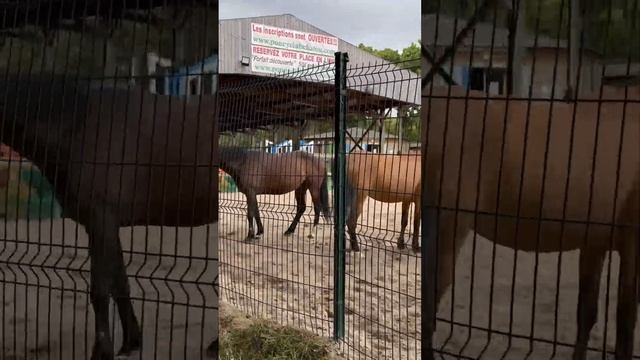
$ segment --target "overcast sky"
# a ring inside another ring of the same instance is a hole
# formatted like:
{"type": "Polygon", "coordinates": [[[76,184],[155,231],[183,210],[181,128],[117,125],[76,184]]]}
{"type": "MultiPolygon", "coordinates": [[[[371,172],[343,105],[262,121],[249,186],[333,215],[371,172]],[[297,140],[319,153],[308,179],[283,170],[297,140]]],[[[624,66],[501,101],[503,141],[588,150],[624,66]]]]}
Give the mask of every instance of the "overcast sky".
{"type": "Polygon", "coordinates": [[[289,13],[329,33],[355,45],[362,43],[379,49],[390,48],[399,50],[418,40],[420,36],[420,2],[416,0],[220,0],[219,7],[221,19],[274,15],[289,13]]]}

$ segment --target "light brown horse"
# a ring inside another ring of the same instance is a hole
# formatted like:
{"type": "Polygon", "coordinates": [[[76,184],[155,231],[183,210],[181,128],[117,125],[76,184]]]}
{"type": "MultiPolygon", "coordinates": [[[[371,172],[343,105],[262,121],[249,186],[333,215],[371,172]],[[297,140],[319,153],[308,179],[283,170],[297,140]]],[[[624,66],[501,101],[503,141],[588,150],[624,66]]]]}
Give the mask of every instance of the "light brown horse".
{"type": "Polygon", "coordinates": [[[260,218],[256,194],[285,194],[295,190],[295,196],[297,204],[297,211],[292,223],[284,234],[289,235],[293,233],[306,208],[306,190],[310,192],[314,206],[315,215],[314,226],[319,223],[320,212],[328,220],[331,216],[329,201],[326,168],[322,160],[308,153],[299,151],[277,154],[272,154],[260,151],[250,151],[240,148],[220,148],[220,167],[233,178],[240,192],[244,193],[247,199],[247,217],[249,225],[247,240],[251,240],[259,237],[263,234],[263,225],[260,218]],[[253,219],[257,223],[257,232],[254,232],[253,219]]]}
{"type": "MultiPolygon", "coordinates": [[[[452,282],[455,261],[463,239],[471,230],[488,239],[504,246],[523,251],[553,252],[580,249],[578,311],[578,330],[573,359],[584,359],[591,330],[597,319],[599,288],[605,254],[611,249],[619,252],[621,260],[617,309],[616,359],[631,359],[640,287],[640,184],[640,90],[630,88],[627,95],[621,90],[606,89],[602,98],[613,99],[633,98],[635,102],[598,102],[580,101],[576,105],[562,102],[536,101],[446,99],[451,96],[465,97],[466,90],[459,88],[437,88],[424,98],[422,111],[425,135],[427,196],[429,236],[438,235],[438,281],[426,283],[437,294],[436,308],[444,292],[452,282]]],[[[427,340],[431,341],[434,324],[427,324],[427,340]]],[[[472,91],[471,97],[485,97],[484,93],[472,91]]],[[[433,358],[430,345],[425,350],[428,358],[433,358]]],[[[587,98],[599,98],[596,93],[587,98]]]]}
{"type": "Polygon", "coordinates": [[[378,154],[356,151],[347,156],[347,179],[346,183],[347,209],[348,214],[347,225],[350,238],[351,251],[359,251],[356,230],[357,221],[363,209],[363,205],[367,197],[386,203],[402,203],[401,231],[397,243],[399,249],[405,248],[404,237],[406,227],[408,223],[408,215],[410,204],[414,203],[414,230],[412,240],[412,248],[417,253],[420,249],[418,238],[419,234],[421,214],[420,198],[421,184],[421,155],[416,153],[406,154],[378,154]]]}

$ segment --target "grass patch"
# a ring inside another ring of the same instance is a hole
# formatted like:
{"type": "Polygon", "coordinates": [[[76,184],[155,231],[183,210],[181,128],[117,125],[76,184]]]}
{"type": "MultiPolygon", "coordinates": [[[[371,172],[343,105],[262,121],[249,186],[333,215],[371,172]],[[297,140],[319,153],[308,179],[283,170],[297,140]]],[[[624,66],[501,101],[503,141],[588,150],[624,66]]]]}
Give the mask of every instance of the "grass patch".
{"type": "Polygon", "coordinates": [[[249,325],[239,328],[224,328],[226,324],[221,323],[222,330],[220,348],[220,360],[251,360],[255,359],[274,360],[296,359],[301,360],[326,360],[331,359],[330,346],[329,341],[308,332],[287,326],[282,326],[267,320],[257,319],[249,325]]]}

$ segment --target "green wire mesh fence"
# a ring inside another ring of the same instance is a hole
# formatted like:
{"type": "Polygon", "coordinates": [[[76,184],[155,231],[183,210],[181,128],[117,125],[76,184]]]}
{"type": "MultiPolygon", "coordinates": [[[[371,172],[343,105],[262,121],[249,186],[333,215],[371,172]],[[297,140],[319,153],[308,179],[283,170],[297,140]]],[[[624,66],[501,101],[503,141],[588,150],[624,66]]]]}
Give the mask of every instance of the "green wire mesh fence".
{"type": "Polygon", "coordinates": [[[218,1],[181,1],[179,6],[167,1],[66,1],[36,0],[0,2],[0,139],[2,154],[0,168],[0,359],[109,359],[120,351],[137,359],[202,359],[216,352],[217,322],[216,176],[213,161],[216,135],[214,87],[197,86],[195,93],[186,83],[209,84],[217,70],[217,35],[218,1]]]}
{"type": "Polygon", "coordinates": [[[304,328],[326,337],[338,337],[345,358],[416,359],[420,357],[420,278],[419,257],[413,248],[415,204],[419,204],[420,136],[419,75],[409,70],[417,63],[348,65],[342,76],[347,92],[336,91],[334,66],[315,67],[274,78],[233,81],[220,84],[220,185],[220,251],[221,297],[254,315],[270,317],[280,322],[304,328]],[[336,231],[335,222],[347,223],[352,209],[352,219],[358,216],[353,229],[360,250],[355,252],[346,229],[336,231]],[[404,233],[408,246],[397,249],[402,225],[402,201],[405,202],[408,226],[404,233]],[[342,179],[336,178],[336,159],[341,153],[346,161],[342,179]],[[341,263],[335,240],[344,241],[344,267],[336,266],[341,263]],[[344,128],[342,149],[336,146],[336,128],[344,128]],[[338,116],[341,95],[347,99],[342,116],[338,116]],[[343,196],[344,211],[335,208],[336,200],[343,196]],[[340,281],[344,284],[344,298],[340,298],[340,281]],[[364,178],[377,180],[360,184],[364,178]],[[342,239],[335,238],[342,231],[342,239]]]}
{"type": "Polygon", "coordinates": [[[638,318],[640,267],[640,169],[640,89],[638,29],[640,14],[639,1],[481,1],[455,2],[432,0],[423,2],[422,29],[423,63],[422,96],[425,137],[425,204],[429,234],[425,239],[425,252],[423,332],[425,358],[506,359],[639,359],[640,325],[638,318]]]}

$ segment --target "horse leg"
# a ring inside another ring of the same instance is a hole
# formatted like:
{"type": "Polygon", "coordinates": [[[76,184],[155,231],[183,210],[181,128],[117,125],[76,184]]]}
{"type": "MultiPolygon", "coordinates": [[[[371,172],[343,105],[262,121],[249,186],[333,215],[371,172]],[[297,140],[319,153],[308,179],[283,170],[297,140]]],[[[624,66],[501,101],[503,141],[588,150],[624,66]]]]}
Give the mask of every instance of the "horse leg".
{"type": "Polygon", "coordinates": [[[117,251],[116,261],[114,265],[116,274],[112,288],[112,295],[117,306],[121,322],[123,333],[123,344],[117,355],[129,355],[131,352],[139,349],[141,344],[141,333],[137,318],[136,318],[130,298],[130,289],[123,258],[121,244],[119,240],[116,241],[117,251]]]}
{"type": "Polygon", "coordinates": [[[114,360],[113,347],[109,326],[109,295],[114,284],[114,280],[117,275],[117,269],[115,265],[119,256],[118,252],[119,248],[116,244],[119,240],[118,236],[119,224],[116,218],[108,211],[100,212],[100,208],[93,210],[89,222],[85,225],[89,238],[90,244],[89,253],[91,261],[91,274],[90,297],[95,317],[95,337],[91,360],[114,360]]]}
{"type": "Polygon", "coordinates": [[[247,202],[247,210],[248,230],[248,234],[245,241],[250,241],[255,238],[254,221],[253,222],[254,216],[254,204],[257,204],[256,194],[248,193],[246,194],[247,202]]]}
{"type": "Polygon", "coordinates": [[[322,212],[322,205],[321,194],[318,187],[311,186],[309,189],[312,199],[313,206],[314,210],[314,220],[313,224],[315,228],[319,223],[320,216],[322,212]]]}
{"type": "Polygon", "coordinates": [[[366,194],[358,193],[356,201],[356,206],[352,206],[350,212],[347,219],[347,225],[350,238],[351,251],[359,251],[359,246],[357,238],[356,231],[357,221],[363,209],[364,202],[366,199],[366,194]]]}
{"type": "Polygon", "coordinates": [[[580,250],[579,279],[579,288],[577,318],[578,326],[576,344],[573,355],[573,360],[582,360],[586,359],[586,352],[591,331],[597,319],[598,307],[598,300],[600,288],[600,283],[603,266],[604,257],[606,252],[604,248],[593,248],[585,247],[580,250]]]}
{"type": "Polygon", "coordinates": [[[213,359],[218,359],[219,357],[218,352],[219,354],[219,339],[214,339],[211,343],[207,348],[206,352],[207,356],[213,359]]]}
{"type": "Polygon", "coordinates": [[[264,228],[260,216],[258,205],[256,200],[254,207],[254,217],[256,222],[257,230],[256,234],[256,238],[261,238],[264,232],[264,228]]]}
{"type": "Polygon", "coordinates": [[[302,186],[295,190],[295,195],[297,206],[297,211],[295,216],[292,222],[289,227],[285,232],[284,235],[288,235],[292,234],[295,230],[298,224],[300,219],[303,215],[306,209],[306,202],[305,198],[306,194],[306,187],[302,186]]]}
{"type": "Polygon", "coordinates": [[[414,203],[414,220],[412,244],[412,248],[414,252],[419,253],[421,249],[420,246],[419,239],[421,220],[421,205],[419,200],[414,203]]]}
{"type": "Polygon", "coordinates": [[[436,277],[437,281],[428,281],[427,284],[435,294],[433,313],[433,323],[426,325],[426,345],[423,349],[424,359],[434,359],[432,340],[436,325],[435,321],[440,302],[445,292],[453,282],[455,271],[455,263],[464,239],[468,232],[469,227],[458,221],[457,233],[454,226],[455,222],[455,214],[451,212],[449,213],[441,213],[438,222],[431,222],[430,229],[425,229],[430,235],[437,234],[437,244],[435,248],[437,249],[436,268],[436,277]]]}
{"type": "MultiPolygon", "coordinates": [[[[625,242],[623,246],[623,251],[619,251],[620,259],[619,289],[617,303],[617,317],[616,356],[616,360],[623,360],[632,359],[634,344],[634,332],[637,318],[638,296],[637,281],[636,277],[640,264],[636,239],[634,236],[627,236],[620,240],[625,242]]],[[[634,233],[629,229],[619,231],[622,233],[634,233]]]]}
{"type": "Polygon", "coordinates": [[[409,202],[403,202],[402,205],[401,229],[397,244],[397,248],[401,250],[405,248],[405,244],[404,239],[405,231],[408,224],[408,216],[410,204],[409,202]]]}

